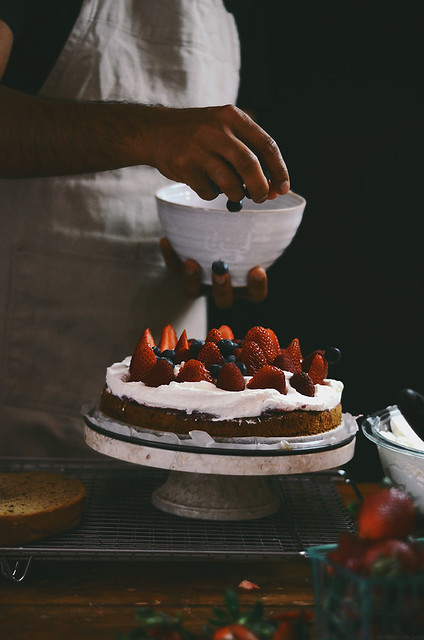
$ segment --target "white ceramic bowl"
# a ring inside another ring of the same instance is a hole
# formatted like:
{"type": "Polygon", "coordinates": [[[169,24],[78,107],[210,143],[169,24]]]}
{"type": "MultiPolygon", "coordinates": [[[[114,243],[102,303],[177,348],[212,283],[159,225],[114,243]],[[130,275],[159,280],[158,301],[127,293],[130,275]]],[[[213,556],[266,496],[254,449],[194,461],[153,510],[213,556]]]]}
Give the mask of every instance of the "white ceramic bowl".
{"type": "Polygon", "coordinates": [[[241,211],[234,213],[229,212],[226,207],[227,198],[223,193],[211,202],[203,200],[185,184],[176,183],[158,190],[155,194],[159,218],[166,236],[180,258],[184,261],[189,258],[196,260],[202,268],[202,281],[206,284],[211,284],[211,270],[213,262],[221,260],[229,264],[232,286],[246,286],[248,272],[252,267],[261,266],[266,270],[280,256],[292,241],[300,224],[306,203],[304,198],[292,192],[259,205],[245,197],[241,211]]]}
{"type": "Polygon", "coordinates": [[[382,467],[385,474],[394,484],[401,487],[413,497],[418,509],[424,513],[424,449],[419,449],[395,442],[392,429],[397,432],[394,421],[404,420],[397,406],[393,405],[382,411],[368,416],[363,422],[361,427],[364,434],[367,438],[376,444],[382,467]]]}

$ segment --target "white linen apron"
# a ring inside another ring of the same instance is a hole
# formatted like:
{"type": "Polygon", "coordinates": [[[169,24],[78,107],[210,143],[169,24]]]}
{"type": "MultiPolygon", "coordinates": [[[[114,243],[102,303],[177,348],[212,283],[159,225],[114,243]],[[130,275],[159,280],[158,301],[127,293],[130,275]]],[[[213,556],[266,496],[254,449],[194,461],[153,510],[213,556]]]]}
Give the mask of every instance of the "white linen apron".
{"type": "MultiPolygon", "coordinates": [[[[178,334],[186,327],[189,336],[203,336],[206,330],[206,307],[204,297],[194,302],[185,299],[179,279],[166,271],[157,242],[161,234],[153,192],[167,182],[154,168],[132,167],[120,170],[74,176],[0,181],[0,321],[2,332],[0,347],[1,382],[0,421],[0,455],[90,456],[95,454],[83,443],[82,404],[95,401],[103,386],[106,366],[130,354],[142,330],[148,325],[157,339],[162,325],[172,322],[178,334]]],[[[234,103],[237,95],[239,68],[239,42],[234,20],[219,0],[85,0],[68,41],[39,95],[72,100],[119,100],[182,107],[234,103]]]]}

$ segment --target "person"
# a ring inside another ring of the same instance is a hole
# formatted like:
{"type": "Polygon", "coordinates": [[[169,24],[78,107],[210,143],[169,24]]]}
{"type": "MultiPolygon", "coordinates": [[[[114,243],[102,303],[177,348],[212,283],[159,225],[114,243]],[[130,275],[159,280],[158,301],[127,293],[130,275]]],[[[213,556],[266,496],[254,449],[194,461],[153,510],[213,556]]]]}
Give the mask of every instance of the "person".
{"type": "MultiPolygon", "coordinates": [[[[3,455],[80,456],[91,455],[82,438],[81,404],[94,402],[102,387],[106,365],[130,353],[142,330],[148,325],[156,337],[164,323],[172,322],[178,334],[185,328],[189,335],[200,336],[206,332],[206,305],[203,297],[197,298],[196,272],[187,278],[193,299],[184,296],[175,275],[167,270],[159,250],[160,231],[154,201],[155,190],[170,180],[185,182],[204,199],[212,199],[222,190],[231,201],[243,198],[243,183],[257,203],[289,189],[289,175],[276,141],[235,105],[239,83],[240,49],[235,21],[221,0],[168,0],[165,5],[154,1],[75,0],[35,3],[0,0],[0,252],[1,362],[0,449],[3,455]],[[261,164],[269,168],[270,182],[264,174],[261,164]]],[[[172,257],[172,249],[165,244],[165,254],[172,257]]]]}

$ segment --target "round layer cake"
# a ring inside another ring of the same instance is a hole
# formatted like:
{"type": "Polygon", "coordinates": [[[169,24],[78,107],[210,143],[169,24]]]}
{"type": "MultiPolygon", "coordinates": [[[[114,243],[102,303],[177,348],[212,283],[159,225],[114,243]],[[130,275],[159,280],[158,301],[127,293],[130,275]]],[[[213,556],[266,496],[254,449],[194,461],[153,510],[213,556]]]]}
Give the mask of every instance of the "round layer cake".
{"type": "Polygon", "coordinates": [[[167,324],[156,344],[149,330],[145,330],[132,356],[107,368],[106,384],[100,399],[99,411],[108,417],[140,429],[187,434],[193,430],[205,431],[215,438],[223,439],[255,436],[267,438],[313,435],[334,429],[342,423],[341,397],[343,388],[342,382],[327,377],[328,363],[325,352],[319,349],[303,357],[297,338],[283,349],[274,332],[263,327],[252,327],[242,340],[235,340],[230,328],[226,326],[211,330],[204,340],[187,339],[184,331],[178,340],[172,327],[167,324]]]}

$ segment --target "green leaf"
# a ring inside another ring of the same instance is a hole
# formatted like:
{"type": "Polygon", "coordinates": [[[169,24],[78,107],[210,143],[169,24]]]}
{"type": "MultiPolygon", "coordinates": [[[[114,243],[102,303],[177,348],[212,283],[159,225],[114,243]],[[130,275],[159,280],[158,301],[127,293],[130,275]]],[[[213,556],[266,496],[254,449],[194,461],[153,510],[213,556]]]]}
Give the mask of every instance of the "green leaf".
{"type": "Polygon", "coordinates": [[[238,621],[240,614],[238,597],[235,591],[230,589],[226,589],[224,593],[224,598],[227,610],[229,614],[232,621],[238,621]]]}

